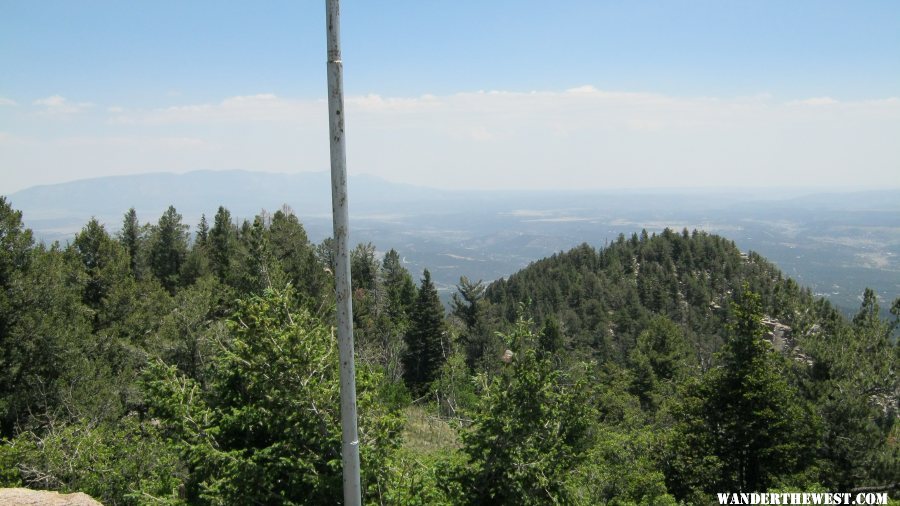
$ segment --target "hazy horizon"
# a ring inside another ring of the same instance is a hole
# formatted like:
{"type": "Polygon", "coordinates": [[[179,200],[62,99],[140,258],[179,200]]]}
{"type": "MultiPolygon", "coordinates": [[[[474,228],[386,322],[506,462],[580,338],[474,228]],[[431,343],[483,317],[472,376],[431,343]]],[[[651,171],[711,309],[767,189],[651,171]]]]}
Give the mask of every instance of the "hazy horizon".
{"type": "MultiPolygon", "coordinates": [[[[900,46],[900,5],[894,2],[843,3],[834,1],[762,2],[572,2],[557,6],[535,1],[508,3],[455,2],[452,6],[405,1],[379,4],[347,0],[342,8],[349,171],[397,182],[446,189],[595,189],[759,187],[900,188],[900,67],[894,49],[900,46]]],[[[273,2],[265,5],[159,2],[139,8],[101,0],[89,5],[8,3],[0,23],[0,65],[8,71],[0,87],[0,194],[74,179],[164,171],[180,173],[200,169],[296,173],[328,169],[325,91],[324,11],[318,3],[273,2]]]]}
{"type": "MultiPolygon", "coordinates": [[[[350,175],[351,243],[373,243],[381,253],[393,248],[403,255],[407,268],[416,273],[427,267],[445,296],[452,292],[460,276],[490,280],[509,275],[536,260],[584,243],[600,248],[622,234],[662,232],[663,228],[697,230],[720,235],[734,241],[742,251],[755,250],[777,264],[789,276],[850,312],[865,287],[874,288],[884,300],[891,300],[900,288],[900,190],[853,192],[792,192],[784,189],[746,190],[712,193],[707,190],[653,191],[645,188],[628,191],[466,191],[433,189],[350,175]]],[[[239,171],[220,172],[200,171],[179,175],[169,173],[103,178],[34,188],[11,195],[11,205],[23,212],[23,222],[34,231],[37,241],[69,243],[91,218],[96,218],[112,234],[120,229],[124,212],[134,206],[141,223],[154,223],[168,206],[173,204],[193,233],[203,213],[210,219],[220,204],[229,209],[236,224],[251,219],[265,209],[269,214],[286,204],[296,213],[313,243],[332,236],[330,174],[323,172],[290,175],[239,171]]]]}
{"type": "MultiPolygon", "coordinates": [[[[775,185],[725,186],[644,186],[556,188],[442,188],[425,183],[420,184],[397,180],[372,173],[347,171],[352,178],[375,178],[388,183],[432,190],[446,191],[452,193],[489,193],[574,194],[657,194],[680,195],[689,194],[712,195],[725,195],[741,193],[752,199],[770,196],[773,200],[823,194],[846,194],[900,190],[900,183],[893,186],[873,184],[847,185],[820,185],[810,184],[790,186],[775,185]]],[[[100,179],[163,175],[182,176],[206,173],[240,173],[283,176],[294,176],[327,174],[329,169],[290,172],[246,169],[189,169],[182,171],[173,171],[161,170],[133,173],[64,178],[50,182],[37,184],[5,191],[0,186],[0,195],[9,196],[32,189],[100,179]]]]}

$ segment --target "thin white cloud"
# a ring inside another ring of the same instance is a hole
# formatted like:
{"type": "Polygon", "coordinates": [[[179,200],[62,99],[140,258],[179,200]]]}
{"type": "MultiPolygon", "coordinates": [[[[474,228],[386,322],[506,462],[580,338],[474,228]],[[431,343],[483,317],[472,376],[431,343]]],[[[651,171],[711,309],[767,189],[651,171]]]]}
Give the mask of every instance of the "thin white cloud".
{"type": "Polygon", "coordinates": [[[191,137],[159,137],[137,136],[75,136],[61,138],[54,141],[54,145],[60,147],[72,147],[107,148],[116,147],[142,149],[175,149],[208,148],[212,147],[210,143],[201,138],[191,137]]]}
{"type": "Polygon", "coordinates": [[[565,91],[568,93],[596,93],[600,90],[591,85],[583,85],[576,87],[570,88],[565,91]]]}
{"type": "Polygon", "coordinates": [[[883,106],[896,106],[900,105],[900,97],[888,97],[888,98],[868,100],[861,103],[868,105],[883,106]]]}
{"type": "Polygon", "coordinates": [[[407,113],[434,110],[442,105],[442,101],[438,97],[429,94],[418,97],[385,97],[375,94],[371,94],[363,96],[352,96],[345,99],[346,105],[363,111],[372,112],[407,113]]]}
{"type": "Polygon", "coordinates": [[[839,101],[827,96],[821,97],[814,97],[806,99],[793,102],[791,104],[805,105],[810,106],[826,106],[835,105],[839,104],[839,101]]]}
{"type": "Polygon", "coordinates": [[[0,97],[0,106],[17,106],[18,104],[14,100],[4,97],[0,97]]]}
{"type": "Polygon", "coordinates": [[[110,122],[117,124],[159,125],[166,124],[188,124],[249,122],[296,121],[311,117],[325,107],[325,101],[304,101],[280,98],[272,94],[259,94],[244,96],[236,96],[224,99],[219,104],[191,104],[150,110],[112,111],[110,122]]]}
{"type": "Polygon", "coordinates": [[[87,102],[71,102],[63,96],[57,95],[53,95],[33,101],[33,105],[42,107],[42,114],[59,115],[68,115],[78,113],[87,109],[91,108],[94,104],[87,102]]]}
{"type": "MultiPolygon", "coordinates": [[[[391,97],[373,94],[346,97],[348,164],[352,172],[368,172],[391,179],[430,186],[468,188],[543,188],[826,185],[837,186],[863,182],[900,187],[900,150],[894,149],[900,134],[900,97],[847,102],[826,96],[787,103],[765,94],[742,97],[676,97],[653,93],[603,90],[586,85],[559,91],[475,91],[436,96],[391,97]]],[[[16,167],[23,186],[33,173],[67,169],[82,177],[112,173],[207,168],[282,171],[323,170],[328,168],[327,103],[321,99],[296,99],[265,93],[230,97],[220,101],[154,109],[110,107],[95,125],[88,122],[92,115],[79,116],[68,122],[73,130],[51,142],[20,144],[14,149],[0,150],[0,166],[16,167]]],[[[64,108],[71,105],[63,96],[41,99],[41,108],[64,108]]]]}
{"type": "Polygon", "coordinates": [[[63,97],[59,95],[54,95],[44,98],[35,100],[33,104],[36,105],[41,105],[49,107],[59,107],[64,105],[67,100],[63,97]]]}

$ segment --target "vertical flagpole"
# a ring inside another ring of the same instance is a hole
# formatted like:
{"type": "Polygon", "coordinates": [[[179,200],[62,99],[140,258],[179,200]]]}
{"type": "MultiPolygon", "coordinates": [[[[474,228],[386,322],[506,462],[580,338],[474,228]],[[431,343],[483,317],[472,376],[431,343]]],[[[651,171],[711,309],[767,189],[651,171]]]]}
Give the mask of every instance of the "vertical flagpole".
{"type": "Polygon", "coordinates": [[[347,196],[346,153],[345,144],[342,66],[340,46],[339,0],[326,0],[327,32],[327,67],[333,220],[335,247],[335,276],[340,367],[340,380],[344,505],[349,506],[360,506],[361,500],[359,446],[357,420],[350,267],[349,248],[349,218],[347,196]]]}

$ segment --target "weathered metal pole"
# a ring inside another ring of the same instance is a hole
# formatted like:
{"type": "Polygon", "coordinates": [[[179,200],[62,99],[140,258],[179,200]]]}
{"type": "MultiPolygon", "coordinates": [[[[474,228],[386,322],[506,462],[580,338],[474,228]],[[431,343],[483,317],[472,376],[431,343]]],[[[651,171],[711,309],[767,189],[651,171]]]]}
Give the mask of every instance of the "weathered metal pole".
{"type": "Polygon", "coordinates": [[[360,467],[356,398],[349,246],[349,217],[348,206],[342,66],[340,46],[339,0],[326,0],[327,32],[327,67],[333,220],[335,247],[335,275],[340,371],[340,379],[344,505],[357,506],[361,504],[360,467]]]}

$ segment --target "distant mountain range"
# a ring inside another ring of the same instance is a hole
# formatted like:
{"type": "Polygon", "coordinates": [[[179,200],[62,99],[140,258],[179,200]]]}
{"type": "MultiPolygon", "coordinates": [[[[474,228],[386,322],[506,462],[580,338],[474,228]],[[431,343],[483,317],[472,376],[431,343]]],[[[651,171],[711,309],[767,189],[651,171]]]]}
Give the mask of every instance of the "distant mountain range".
{"type": "MultiPolygon", "coordinates": [[[[776,263],[786,273],[851,312],[865,286],[875,287],[886,303],[900,294],[900,190],[828,194],[779,189],[739,190],[607,191],[449,191],[390,182],[373,176],[359,175],[349,177],[352,239],[356,242],[373,242],[381,252],[393,247],[403,255],[414,273],[427,266],[446,295],[461,275],[488,280],[511,274],[533,261],[584,242],[599,246],[623,233],[657,232],[666,227],[708,230],[732,239],[743,250],[754,249],[776,263]]],[[[167,205],[175,205],[187,224],[195,225],[203,212],[210,218],[222,204],[238,219],[250,219],[264,209],[273,211],[286,204],[301,218],[312,240],[320,241],[331,233],[330,175],[326,172],[284,174],[241,171],[199,171],[182,174],[162,173],[97,178],[29,188],[8,196],[14,207],[23,211],[25,223],[44,241],[69,240],[93,215],[112,231],[118,230],[125,210],[135,207],[142,222],[155,222],[167,205]]]]}
{"type": "MultiPolygon", "coordinates": [[[[154,173],[86,179],[57,184],[36,186],[15,193],[9,196],[17,207],[28,212],[31,220],[57,220],[75,217],[118,215],[133,206],[139,213],[158,214],[169,205],[175,205],[184,216],[191,216],[214,212],[219,205],[225,205],[235,214],[242,216],[253,216],[266,206],[269,210],[288,203],[298,214],[317,215],[331,213],[330,176],[328,172],[307,172],[295,174],[267,173],[243,171],[196,171],[183,174],[165,173],[154,173]]],[[[377,178],[364,175],[353,177],[351,187],[354,206],[361,210],[384,206],[385,202],[395,204],[444,197],[441,191],[392,183],[377,178]]]]}

